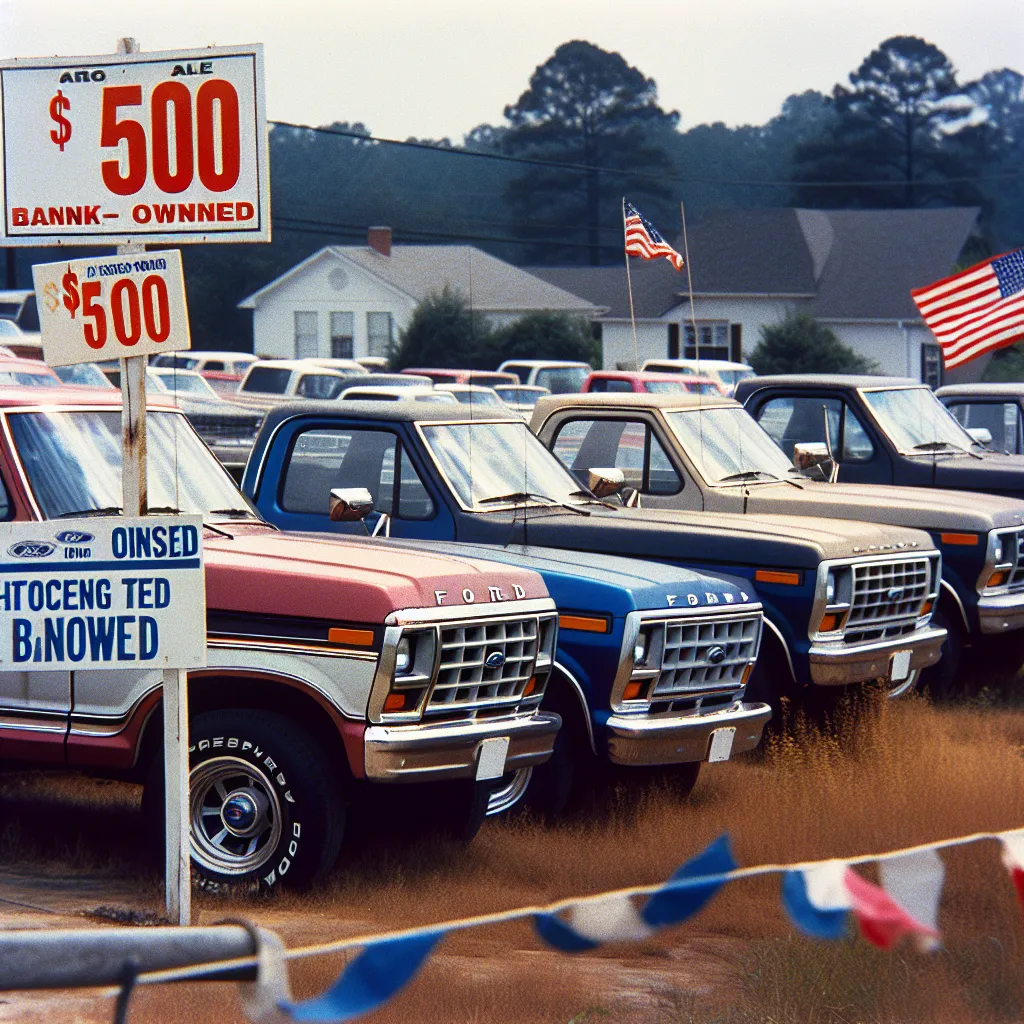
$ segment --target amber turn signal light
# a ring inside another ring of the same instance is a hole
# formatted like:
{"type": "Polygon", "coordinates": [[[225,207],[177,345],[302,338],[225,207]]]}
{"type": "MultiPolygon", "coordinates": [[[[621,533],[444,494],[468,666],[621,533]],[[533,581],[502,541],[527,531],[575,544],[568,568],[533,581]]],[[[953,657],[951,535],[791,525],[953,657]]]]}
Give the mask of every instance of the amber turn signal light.
{"type": "Polygon", "coordinates": [[[920,614],[923,615],[929,614],[933,610],[934,602],[931,600],[927,600],[922,606],[920,614]]]}
{"type": "Polygon", "coordinates": [[[755,575],[755,581],[759,582],[780,584],[787,585],[799,585],[801,582],[801,574],[797,572],[766,570],[756,570],[755,575]]]}
{"type": "Polygon", "coordinates": [[[997,571],[992,573],[988,580],[987,585],[989,587],[997,587],[1003,585],[1007,580],[1009,576],[1009,572],[1004,570],[1002,571],[997,571]]]}
{"type": "Polygon", "coordinates": [[[841,615],[837,613],[826,613],[822,619],[819,628],[819,632],[832,632],[838,629],[841,619],[841,615]]]}
{"type": "Polygon", "coordinates": [[[535,675],[530,678],[523,691],[523,697],[529,697],[536,691],[537,683],[537,679],[535,675]]]}
{"type": "Polygon", "coordinates": [[[406,694],[392,692],[386,697],[383,710],[386,712],[392,712],[401,711],[406,709],[406,694]]]}
{"type": "Polygon", "coordinates": [[[328,641],[333,644],[347,644],[355,646],[374,646],[374,635],[372,630],[366,630],[337,627],[333,627],[328,630],[328,641]]]}
{"type": "Polygon", "coordinates": [[[941,542],[948,545],[963,546],[976,546],[979,542],[979,535],[972,533],[941,533],[941,542]]]}
{"type": "Polygon", "coordinates": [[[745,668],[742,675],[741,681],[741,685],[746,685],[754,668],[754,664],[750,663],[745,668]]]}
{"type": "Polygon", "coordinates": [[[623,691],[623,699],[628,700],[636,699],[641,695],[642,685],[639,681],[632,681],[627,683],[623,691]]]}
{"type": "Polygon", "coordinates": [[[561,629],[582,631],[598,633],[609,633],[611,629],[610,621],[606,618],[564,614],[559,616],[559,625],[561,629]]]}

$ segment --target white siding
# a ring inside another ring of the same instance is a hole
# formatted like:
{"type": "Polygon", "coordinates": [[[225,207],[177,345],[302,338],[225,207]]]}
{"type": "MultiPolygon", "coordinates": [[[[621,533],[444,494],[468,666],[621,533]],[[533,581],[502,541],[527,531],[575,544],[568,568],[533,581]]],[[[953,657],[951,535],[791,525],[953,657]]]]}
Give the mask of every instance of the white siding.
{"type": "MultiPolygon", "coordinates": [[[[797,301],[766,297],[708,298],[697,296],[694,301],[694,318],[698,321],[722,321],[741,325],[741,361],[745,360],[760,341],[760,329],[762,325],[771,324],[783,319],[789,311],[796,306],[797,301]]],[[[683,303],[663,315],[662,320],[684,324],[691,322],[689,303],[683,303]]],[[[663,358],[668,355],[667,349],[659,356],[663,358]]],[[[681,329],[681,338],[685,335],[681,329]]]]}
{"type": "Polygon", "coordinates": [[[859,354],[873,361],[877,366],[876,372],[881,374],[921,379],[921,343],[934,342],[930,333],[923,325],[887,322],[875,323],[837,323],[822,321],[824,325],[832,329],[842,342],[852,348],[859,354]]]}
{"type": "MultiPolygon", "coordinates": [[[[602,323],[602,368],[609,370],[634,368],[635,362],[633,331],[629,322],[606,322],[602,323]]],[[[647,359],[663,358],[667,355],[668,335],[668,324],[656,321],[641,321],[636,324],[636,339],[640,365],[647,359]]]]}
{"type": "Polygon", "coordinates": [[[254,353],[270,358],[295,358],[294,315],[297,311],[317,312],[319,333],[318,356],[330,358],[330,312],[345,311],[354,313],[354,357],[368,355],[366,313],[371,312],[390,312],[394,323],[395,339],[408,322],[416,303],[353,264],[327,255],[269,293],[253,311],[254,353]],[[346,280],[340,288],[334,270],[344,270],[346,280]]]}

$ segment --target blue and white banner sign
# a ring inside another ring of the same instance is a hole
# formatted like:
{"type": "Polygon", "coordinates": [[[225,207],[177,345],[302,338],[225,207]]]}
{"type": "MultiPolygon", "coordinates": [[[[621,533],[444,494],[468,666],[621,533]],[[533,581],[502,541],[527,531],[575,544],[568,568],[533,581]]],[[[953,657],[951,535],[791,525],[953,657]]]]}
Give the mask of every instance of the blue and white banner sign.
{"type": "Polygon", "coordinates": [[[202,520],[200,516],[155,516],[136,518],[108,516],[32,523],[0,523],[0,671],[167,668],[192,668],[206,665],[205,586],[202,555],[202,520]]]}

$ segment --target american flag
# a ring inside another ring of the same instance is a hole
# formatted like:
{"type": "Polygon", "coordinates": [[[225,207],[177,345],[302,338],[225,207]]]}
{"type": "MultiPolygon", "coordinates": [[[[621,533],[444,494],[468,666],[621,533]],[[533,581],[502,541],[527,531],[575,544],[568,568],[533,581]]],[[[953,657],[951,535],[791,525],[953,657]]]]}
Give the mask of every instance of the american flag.
{"type": "Polygon", "coordinates": [[[926,323],[940,344],[945,368],[952,369],[989,351],[1009,345],[1024,337],[1024,248],[991,259],[925,287],[912,290],[911,294],[926,323]]]}
{"type": "Polygon", "coordinates": [[[624,203],[625,227],[625,251],[627,255],[640,257],[644,259],[667,258],[678,272],[683,269],[683,257],[666,242],[654,226],[647,220],[630,203],[624,203]]]}

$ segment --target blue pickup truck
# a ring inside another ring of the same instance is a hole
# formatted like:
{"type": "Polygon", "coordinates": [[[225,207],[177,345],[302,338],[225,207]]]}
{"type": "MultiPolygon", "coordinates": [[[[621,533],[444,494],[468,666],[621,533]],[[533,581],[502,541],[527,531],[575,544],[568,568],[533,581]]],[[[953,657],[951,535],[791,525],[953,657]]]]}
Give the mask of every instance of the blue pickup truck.
{"type": "Polygon", "coordinates": [[[946,632],[930,623],[941,575],[941,559],[927,534],[908,528],[807,517],[673,512],[612,506],[582,486],[516,417],[466,412],[424,403],[297,403],[268,413],[243,477],[243,488],[268,520],[287,530],[318,531],[349,528],[331,521],[332,490],[365,487],[375,508],[366,521],[396,537],[504,545],[533,544],[580,553],[612,553],[741,578],[757,591],[764,610],[765,638],[746,696],[779,707],[783,698],[816,711],[829,708],[847,686],[882,680],[894,694],[911,689],[919,671],[937,661],[946,632]]]}

